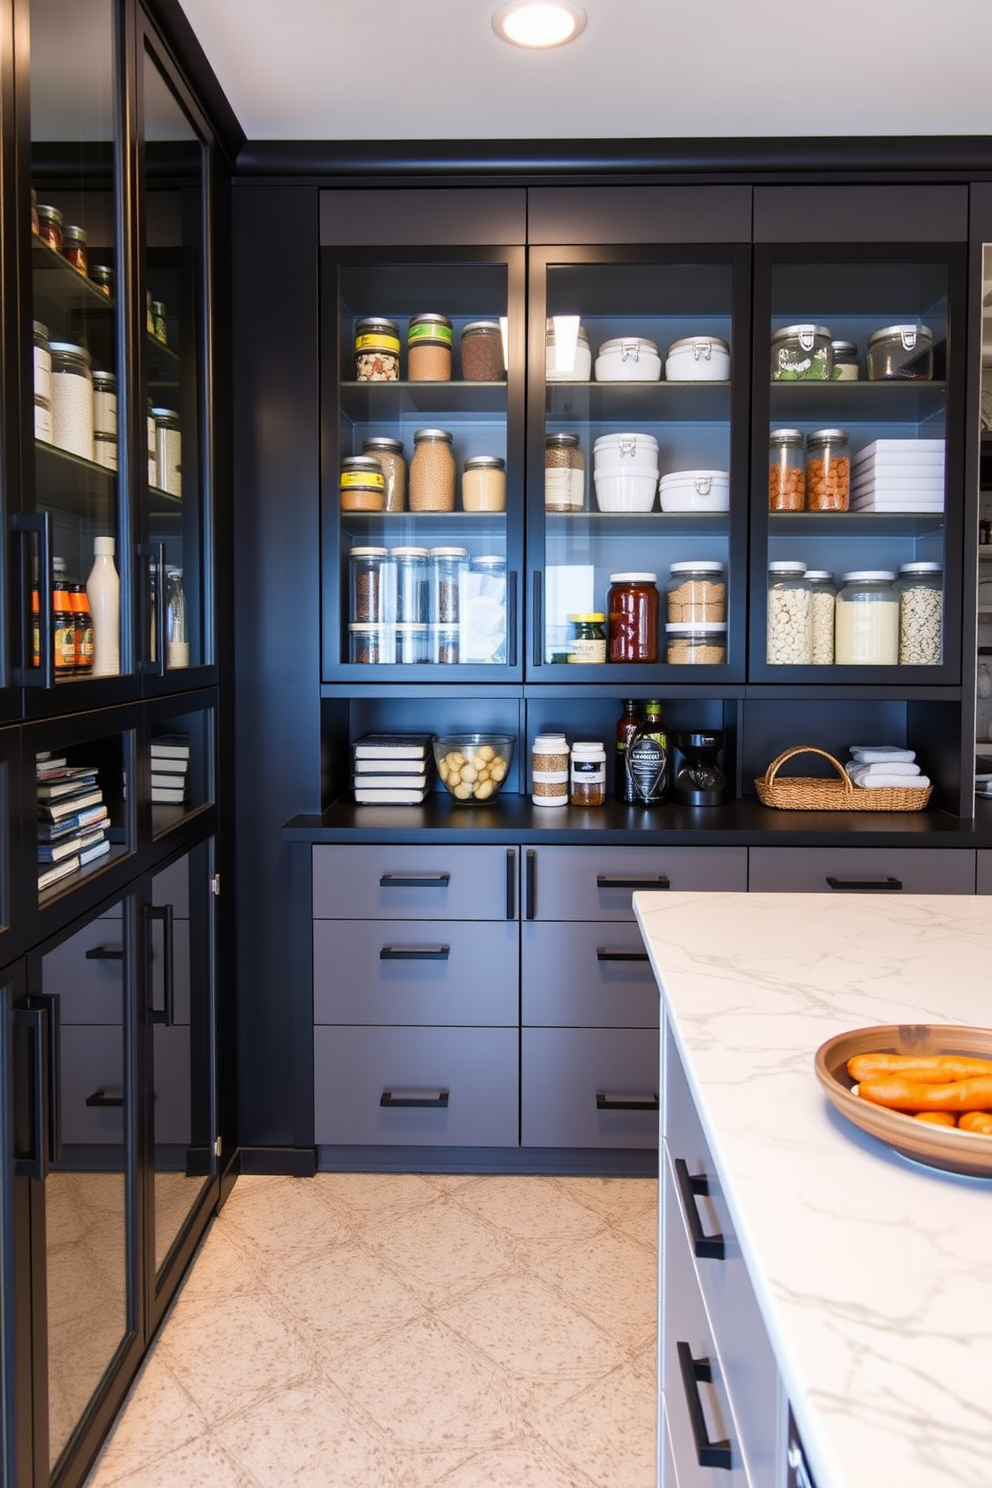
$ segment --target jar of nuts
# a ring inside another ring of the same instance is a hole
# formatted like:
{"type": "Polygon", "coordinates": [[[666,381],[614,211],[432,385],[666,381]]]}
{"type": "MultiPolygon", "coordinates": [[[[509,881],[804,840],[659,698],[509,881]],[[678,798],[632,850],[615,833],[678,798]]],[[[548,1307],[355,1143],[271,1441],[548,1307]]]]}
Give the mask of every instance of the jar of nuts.
{"type": "Polygon", "coordinates": [[[848,434],[844,429],[825,429],[809,433],[806,443],[805,483],[806,487],[806,509],[810,511],[847,511],[849,506],[850,476],[850,460],[848,434]]]}
{"type": "Polygon", "coordinates": [[[805,495],[804,439],[801,430],[789,428],[771,430],[769,438],[769,511],[800,511],[804,509],[805,495]]]}
{"type": "Polygon", "coordinates": [[[400,332],[396,321],[381,317],[367,317],[356,323],[354,344],[355,364],[355,376],[357,381],[398,381],[400,374],[400,332]]]}
{"type": "Polygon", "coordinates": [[[456,474],[452,435],[443,429],[428,428],[416,431],[414,437],[414,451],[409,470],[409,507],[412,512],[436,511],[449,512],[455,510],[456,474]]]}

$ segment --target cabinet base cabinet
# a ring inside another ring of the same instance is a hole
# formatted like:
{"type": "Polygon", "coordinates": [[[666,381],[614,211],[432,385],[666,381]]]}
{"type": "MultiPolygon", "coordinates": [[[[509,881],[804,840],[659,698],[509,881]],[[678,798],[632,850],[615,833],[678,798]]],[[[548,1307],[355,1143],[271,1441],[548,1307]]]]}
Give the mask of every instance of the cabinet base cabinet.
{"type": "Polygon", "coordinates": [[[524,1146],[652,1149],[658,1146],[658,1036],[655,1030],[586,1028],[523,1028],[521,1035],[521,1141],[524,1146]]]}
{"type": "Polygon", "coordinates": [[[970,849],[870,848],[853,846],[849,848],[750,847],[748,889],[753,892],[840,893],[874,893],[881,892],[975,894],[976,879],[976,852],[970,849]]]}
{"type": "Polygon", "coordinates": [[[618,921],[586,924],[525,922],[522,928],[521,969],[523,1025],[561,1027],[574,1026],[658,1029],[659,991],[636,923],[618,921]]]}

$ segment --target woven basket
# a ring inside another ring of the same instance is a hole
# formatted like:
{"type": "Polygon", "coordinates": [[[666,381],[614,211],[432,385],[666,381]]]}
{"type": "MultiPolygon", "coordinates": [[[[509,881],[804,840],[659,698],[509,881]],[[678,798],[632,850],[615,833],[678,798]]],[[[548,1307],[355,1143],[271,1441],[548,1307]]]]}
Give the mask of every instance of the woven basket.
{"type": "Polygon", "coordinates": [[[754,780],[760,802],[766,806],[780,809],[818,811],[917,811],[925,808],[932,793],[932,785],[923,788],[895,787],[874,789],[854,786],[840,762],[830,754],[813,746],[796,746],[783,752],[768,767],[764,776],[754,780]],[[835,767],[839,778],[835,780],[806,777],[777,778],[780,767],[794,756],[806,753],[816,754],[826,759],[835,767]]]}

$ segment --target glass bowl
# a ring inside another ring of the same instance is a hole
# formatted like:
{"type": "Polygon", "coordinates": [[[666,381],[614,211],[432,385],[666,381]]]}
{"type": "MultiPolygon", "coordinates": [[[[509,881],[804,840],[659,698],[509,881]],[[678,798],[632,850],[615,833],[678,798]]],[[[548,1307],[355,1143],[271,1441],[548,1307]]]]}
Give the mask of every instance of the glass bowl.
{"type": "Polygon", "coordinates": [[[439,778],[455,800],[465,804],[484,804],[495,799],[508,776],[515,744],[515,736],[484,731],[436,736],[433,740],[433,752],[439,778]]]}

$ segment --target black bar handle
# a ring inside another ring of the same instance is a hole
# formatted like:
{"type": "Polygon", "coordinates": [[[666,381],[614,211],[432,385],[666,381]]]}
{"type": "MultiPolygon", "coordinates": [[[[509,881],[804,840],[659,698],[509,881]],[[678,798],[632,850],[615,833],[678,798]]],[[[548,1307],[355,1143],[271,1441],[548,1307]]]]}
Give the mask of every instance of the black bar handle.
{"type": "Polygon", "coordinates": [[[450,881],[450,874],[446,873],[431,874],[427,873],[419,874],[414,873],[398,874],[387,873],[381,876],[379,882],[380,887],[447,887],[450,881]]]}
{"type": "Polygon", "coordinates": [[[12,1013],[12,1025],[26,1030],[32,1043],[33,1053],[31,1065],[34,1089],[29,1104],[32,1120],[32,1152],[28,1155],[14,1157],[14,1175],[44,1182],[48,1171],[48,1137],[46,1131],[46,1118],[50,1104],[48,1085],[48,1068],[45,1056],[45,1046],[47,1042],[47,1010],[43,1007],[31,1008],[13,1008],[12,1013]]]}
{"type": "Polygon", "coordinates": [[[85,953],[85,959],[108,961],[123,961],[124,952],[122,946],[101,945],[88,948],[85,953]]]}
{"type": "Polygon", "coordinates": [[[716,1442],[710,1440],[698,1388],[698,1383],[708,1383],[712,1381],[712,1371],[708,1358],[693,1359],[689,1343],[677,1341],[677,1355],[696,1453],[699,1466],[732,1471],[732,1455],[730,1442],[726,1440],[716,1442]]]}
{"type": "Polygon", "coordinates": [[[507,849],[506,858],[506,920],[514,920],[516,911],[516,849],[507,849]]]}
{"type": "MultiPolygon", "coordinates": [[[[157,579],[155,590],[154,613],[149,606],[149,618],[154,614],[156,628],[155,645],[155,654],[139,662],[139,672],[165,677],[166,667],[167,639],[165,634],[166,618],[165,543],[148,542],[137,544],[137,556],[150,559],[149,579],[152,571],[151,564],[156,564],[157,579]]],[[[149,652],[151,638],[149,634],[149,652]]]]}
{"type": "Polygon", "coordinates": [[[46,1012],[48,1056],[48,1140],[47,1144],[50,1163],[54,1164],[62,1161],[61,1076],[61,1028],[60,993],[32,994],[27,1000],[29,1008],[41,1008],[46,1012]]]}
{"type": "Polygon", "coordinates": [[[445,961],[449,958],[450,946],[441,944],[420,946],[382,946],[378,955],[381,961],[445,961]]]}
{"type": "Polygon", "coordinates": [[[670,886],[670,880],[668,876],[663,874],[657,876],[633,878],[625,876],[618,876],[597,874],[597,888],[619,888],[635,890],[668,890],[670,886]]]}
{"type": "Polygon", "coordinates": [[[596,953],[598,962],[647,962],[649,958],[647,952],[631,950],[613,950],[598,946],[596,953]]]}
{"type": "Polygon", "coordinates": [[[120,1108],[124,1106],[123,1092],[100,1087],[85,1098],[86,1107],[105,1108],[120,1108]]]}
{"type": "Polygon", "coordinates": [[[33,533],[38,536],[39,666],[34,666],[28,652],[33,632],[33,619],[30,602],[32,579],[22,545],[21,570],[29,602],[23,612],[27,617],[27,626],[24,632],[20,666],[15,669],[14,680],[16,685],[51,689],[55,686],[53,608],[52,525],[51,512],[33,513],[16,513],[11,516],[12,529],[21,534],[33,533]]]}
{"type": "Polygon", "coordinates": [[[529,848],[526,855],[525,904],[525,918],[532,921],[536,916],[536,851],[529,848]]]}
{"type": "Polygon", "coordinates": [[[542,665],[544,644],[542,616],[542,576],[540,570],[535,570],[533,577],[533,649],[532,660],[535,667],[542,665]]]}
{"type": "Polygon", "coordinates": [[[515,667],[517,663],[517,631],[518,627],[517,604],[517,598],[518,576],[516,570],[511,570],[507,576],[507,600],[506,609],[508,629],[508,641],[507,662],[509,667],[515,667]]]}
{"type": "Polygon", "coordinates": [[[411,1089],[384,1090],[380,1098],[380,1107],[427,1108],[448,1108],[449,1090],[434,1087],[429,1090],[411,1089]]]}
{"type": "Polygon", "coordinates": [[[722,1233],[705,1235],[695,1199],[700,1196],[707,1196],[709,1192],[708,1180],[705,1174],[691,1175],[685,1159],[677,1158],[674,1163],[676,1178],[681,1200],[684,1217],[689,1230],[694,1253],[697,1258],[708,1258],[721,1260],[725,1259],[725,1243],[722,1233]]]}
{"type": "Polygon", "coordinates": [[[658,1093],[621,1093],[602,1091],[596,1091],[596,1110],[622,1110],[626,1111],[643,1110],[658,1111],[660,1107],[658,1093]]]}
{"type": "Polygon", "coordinates": [[[174,920],[173,905],[147,906],[146,913],[148,921],[160,921],[163,925],[163,1007],[161,1011],[151,1007],[151,1022],[167,1027],[173,1027],[175,1020],[174,936],[174,920]]]}
{"type": "Polygon", "coordinates": [[[903,887],[902,881],[895,877],[865,878],[843,877],[832,875],[827,875],[826,880],[831,890],[839,892],[878,892],[901,891],[903,887]]]}

